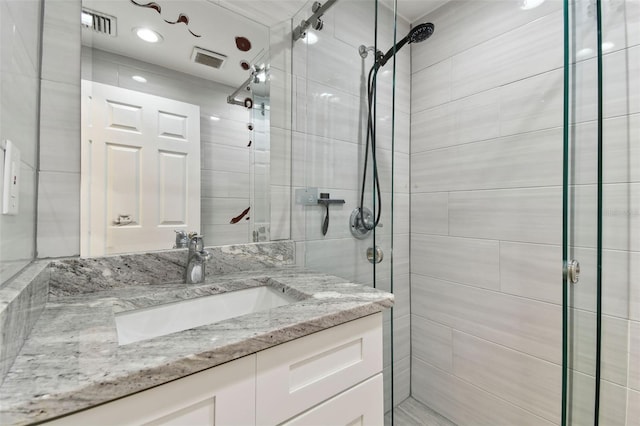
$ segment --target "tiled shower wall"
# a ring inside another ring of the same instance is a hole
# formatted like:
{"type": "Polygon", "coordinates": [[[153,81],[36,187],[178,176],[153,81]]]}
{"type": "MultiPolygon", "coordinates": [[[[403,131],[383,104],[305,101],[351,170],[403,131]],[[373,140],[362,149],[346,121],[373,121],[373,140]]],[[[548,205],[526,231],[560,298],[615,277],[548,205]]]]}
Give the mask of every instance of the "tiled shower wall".
{"type": "MultiPolygon", "coordinates": [[[[293,45],[293,92],[292,171],[292,237],[297,243],[296,250],[299,263],[313,269],[344,277],[360,283],[373,284],[373,266],[366,260],[366,250],[373,245],[372,236],[360,241],[350,234],[349,218],[352,211],[358,206],[366,135],[366,78],[374,59],[371,52],[365,60],[357,53],[360,45],[370,46],[374,44],[375,3],[356,0],[340,0],[323,16],[324,28],[316,33],[319,42],[307,45],[302,39],[293,45]],[[295,190],[307,187],[318,188],[319,192],[329,192],[332,199],[345,199],[345,205],[331,205],[329,231],[323,236],[321,231],[324,209],[317,205],[307,206],[296,204],[295,190]]],[[[377,265],[376,284],[381,289],[390,290],[392,256],[395,298],[394,327],[395,404],[409,396],[410,359],[409,354],[409,167],[410,57],[408,48],[397,56],[396,98],[395,171],[392,181],[392,154],[391,133],[393,60],[378,75],[377,111],[378,158],[383,208],[382,227],[377,230],[376,243],[384,252],[384,261],[377,265]],[[391,250],[391,182],[395,184],[393,234],[393,254],[391,250]]],[[[378,8],[378,49],[385,51],[393,45],[393,12],[380,4],[378,8]]],[[[385,363],[386,409],[390,409],[390,314],[385,320],[385,363]]],[[[311,3],[292,19],[295,25],[310,15],[311,3]]],[[[398,20],[398,39],[408,32],[408,23],[398,20]]],[[[369,188],[366,199],[371,200],[369,188]]]]}
{"type": "MultiPolygon", "coordinates": [[[[424,17],[436,25],[436,33],[426,42],[412,47],[411,136],[411,290],[412,396],[459,424],[560,424],[561,407],[562,197],[563,25],[562,2],[548,1],[529,11],[520,10],[518,2],[464,1],[450,3],[424,17]]],[[[605,41],[610,38],[615,47],[605,54],[605,186],[603,364],[601,424],[638,424],[640,347],[639,304],[640,256],[638,165],[640,47],[638,43],[639,1],[626,1],[605,10],[605,41]]],[[[592,229],[577,229],[575,257],[584,260],[582,281],[574,288],[579,347],[593,348],[594,307],[587,295],[594,292],[593,264],[588,264],[591,241],[580,241],[592,229]]],[[[579,425],[591,412],[593,361],[588,350],[577,364],[575,391],[585,397],[575,399],[574,422],[579,425]]],[[[592,88],[579,89],[576,132],[582,144],[592,144],[595,130],[592,88]]],[[[589,57],[576,65],[576,74],[586,86],[596,84],[584,76],[594,75],[595,60],[589,57]]],[[[578,195],[577,214],[595,218],[595,203],[578,195]]],[[[591,150],[583,150],[574,163],[595,169],[595,144],[591,150]]],[[[577,167],[577,191],[593,190],[595,182],[577,167]]]]}
{"type": "MultiPolygon", "coordinates": [[[[0,28],[2,32],[0,39],[0,89],[2,101],[0,105],[0,144],[9,139],[21,152],[20,172],[19,215],[0,215],[0,285],[6,281],[35,257],[35,215],[36,179],[38,144],[38,111],[40,76],[40,45],[42,1],[30,1],[0,0],[0,28]]],[[[0,172],[0,194],[2,190],[4,177],[0,172]]],[[[4,161],[4,152],[2,151],[0,161],[4,161]]]]}
{"type": "Polygon", "coordinates": [[[44,1],[42,77],[40,112],[41,116],[40,129],[40,160],[38,195],[38,211],[37,256],[41,258],[48,257],[79,255],[80,241],[80,50],[80,27],[76,22],[81,10],[80,2],[75,0],[44,1]]]}

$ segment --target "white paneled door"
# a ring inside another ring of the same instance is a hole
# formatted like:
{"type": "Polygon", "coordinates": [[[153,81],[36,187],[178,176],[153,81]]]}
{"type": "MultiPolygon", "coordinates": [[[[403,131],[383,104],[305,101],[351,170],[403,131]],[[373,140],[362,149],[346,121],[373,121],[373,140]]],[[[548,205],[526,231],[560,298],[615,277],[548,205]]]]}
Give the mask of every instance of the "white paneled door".
{"type": "Polygon", "coordinates": [[[175,239],[174,230],[200,231],[200,139],[199,106],[112,86],[82,80],[82,133],[81,256],[91,256],[171,248],[175,239]]]}

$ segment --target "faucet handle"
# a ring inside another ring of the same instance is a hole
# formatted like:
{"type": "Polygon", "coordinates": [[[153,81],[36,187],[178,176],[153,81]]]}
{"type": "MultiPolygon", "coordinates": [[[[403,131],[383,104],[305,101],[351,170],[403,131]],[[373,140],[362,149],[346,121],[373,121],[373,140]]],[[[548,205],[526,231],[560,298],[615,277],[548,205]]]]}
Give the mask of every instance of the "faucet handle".
{"type": "Polygon", "coordinates": [[[203,236],[199,235],[196,234],[198,233],[193,232],[189,234],[189,249],[198,252],[203,250],[204,249],[204,245],[203,236]]]}
{"type": "Polygon", "coordinates": [[[197,252],[196,255],[200,261],[205,262],[211,259],[212,256],[211,253],[206,250],[201,250],[197,252]]]}
{"type": "Polygon", "coordinates": [[[186,248],[189,240],[187,234],[184,230],[173,230],[176,234],[175,243],[174,248],[186,248]]]}

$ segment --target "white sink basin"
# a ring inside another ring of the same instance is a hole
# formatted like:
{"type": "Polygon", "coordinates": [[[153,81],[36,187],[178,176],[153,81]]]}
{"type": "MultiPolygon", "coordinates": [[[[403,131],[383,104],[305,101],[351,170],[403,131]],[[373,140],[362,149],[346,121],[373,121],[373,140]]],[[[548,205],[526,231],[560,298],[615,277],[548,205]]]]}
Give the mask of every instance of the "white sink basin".
{"type": "Polygon", "coordinates": [[[136,310],[119,313],[115,315],[116,326],[119,344],[123,345],[201,326],[243,315],[270,309],[297,301],[297,300],[271,287],[262,286],[243,290],[208,296],[136,310]]]}

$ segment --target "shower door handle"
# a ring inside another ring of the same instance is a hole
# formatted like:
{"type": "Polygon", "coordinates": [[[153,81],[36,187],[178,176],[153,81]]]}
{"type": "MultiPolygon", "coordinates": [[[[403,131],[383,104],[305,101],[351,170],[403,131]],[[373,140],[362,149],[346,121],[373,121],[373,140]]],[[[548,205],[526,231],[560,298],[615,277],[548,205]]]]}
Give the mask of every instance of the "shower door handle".
{"type": "Polygon", "coordinates": [[[579,281],[580,270],[580,266],[578,261],[572,258],[567,264],[565,268],[565,275],[567,279],[570,283],[575,284],[579,281]]]}

